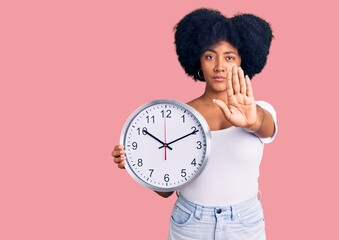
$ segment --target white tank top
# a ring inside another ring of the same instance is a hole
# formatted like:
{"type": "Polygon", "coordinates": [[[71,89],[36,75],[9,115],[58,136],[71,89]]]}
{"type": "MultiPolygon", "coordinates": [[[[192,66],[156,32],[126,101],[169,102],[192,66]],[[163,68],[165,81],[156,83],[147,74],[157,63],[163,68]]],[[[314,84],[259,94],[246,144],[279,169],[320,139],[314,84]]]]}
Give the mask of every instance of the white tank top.
{"type": "Polygon", "coordinates": [[[180,192],[185,198],[194,203],[206,206],[224,206],[241,203],[256,195],[258,191],[258,186],[259,168],[263,153],[264,143],[272,142],[277,133],[276,114],[274,108],[266,102],[260,101],[256,101],[258,105],[270,112],[273,117],[275,125],[275,131],[272,137],[266,138],[260,138],[250,133],[239,127],[231,127],[226,129],[215,131],[211,131],[211,150],[209,159],[205,168],[199,177],[195,181],[180,189],[180,192]]]}

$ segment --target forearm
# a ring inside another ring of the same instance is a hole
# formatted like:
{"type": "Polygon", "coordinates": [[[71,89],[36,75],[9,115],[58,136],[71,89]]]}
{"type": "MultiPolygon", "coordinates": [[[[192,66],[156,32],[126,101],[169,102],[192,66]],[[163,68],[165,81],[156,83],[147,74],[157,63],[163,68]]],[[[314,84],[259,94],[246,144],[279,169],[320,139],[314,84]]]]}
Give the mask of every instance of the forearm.
{"type": "Polygon", "coordinates": [[[161,192],[155,191],[157,194],[165,198],[167,198],[173,194],[173,190],[172,192],[161,192]]]}
{"type": "Polygon", "coordinates": [[[275,130],[275,127],[273,118],[271,114],[266,110],[257,105],[257,120],[255,124],[248,128],[245,128],[245,130],[254,134],[259,137],[263,138],[270,137],[272,136],[275,130]]]}

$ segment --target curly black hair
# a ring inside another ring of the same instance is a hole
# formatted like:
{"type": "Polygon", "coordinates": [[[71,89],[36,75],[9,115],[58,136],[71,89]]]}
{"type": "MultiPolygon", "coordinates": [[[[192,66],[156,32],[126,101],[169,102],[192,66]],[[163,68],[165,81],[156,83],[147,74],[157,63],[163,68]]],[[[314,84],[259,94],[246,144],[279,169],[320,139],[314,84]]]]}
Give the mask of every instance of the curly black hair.
{"type": "Polygon", "coordinates": [[[265,20],[251,14],[238,14],[231,18],[226,17],[216,10],[202,8],[194,11],[185,16],[174,28],[175,34],[175,42],[178,59],[188,76],[192,76],[194,80],[206,81],[197,75],[200,68],[200,57],[209,47],[223,40],[228,42],[238,49],[238,52],[242,60],[241,66],[245,73],[251,78],[262,70],[266,63],[272,38],[273,38],[271,27],[265,20]]]}

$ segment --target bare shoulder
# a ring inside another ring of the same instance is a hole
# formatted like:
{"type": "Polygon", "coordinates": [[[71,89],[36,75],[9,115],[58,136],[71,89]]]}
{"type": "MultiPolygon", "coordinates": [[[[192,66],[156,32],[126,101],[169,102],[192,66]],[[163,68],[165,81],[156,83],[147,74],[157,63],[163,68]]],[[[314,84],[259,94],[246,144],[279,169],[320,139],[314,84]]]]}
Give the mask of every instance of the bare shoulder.
{"type": "Polygon", "coordinates": [[[210,113],[212,108],[205,103],[201,97],[198,98],[194,99],[187,103],[188,105],[192,107],[196,110],[207,120],[210,118],[210,115],[214,115],[210,113]]]}
{"type": "Polygon", "coordinates": [[[188,105],[194,108],[199,111],[199,107],[200,109],[201,107],[202,102],[200,98],[195,98],[197,99],[194,99],[186,103],[188,105]]]}
{"type": "Polygon", "coordinates": [[[212,101],[208,102],[204,102],[202,98],[200,97],[186,103],[190,106],[197,110],[204,117],[208,124],[211,130],[219,130],[227,128],[233,125],[230,122],[226,120],[222,112],[219,107],[215,105],[212,101]]]}

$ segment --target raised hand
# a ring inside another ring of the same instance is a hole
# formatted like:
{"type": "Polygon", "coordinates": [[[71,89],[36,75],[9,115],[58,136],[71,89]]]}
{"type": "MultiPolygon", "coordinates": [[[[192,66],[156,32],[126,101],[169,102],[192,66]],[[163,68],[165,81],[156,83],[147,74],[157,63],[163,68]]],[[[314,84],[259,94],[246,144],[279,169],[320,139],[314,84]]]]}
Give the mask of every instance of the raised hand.
{"type": "Polygon", "coordinates": [[[244,77],[244,72],[241,68],[234,65],[227,73],[226,83],[227,103],[224,102],[218,99],[213,100],[220,108],[223,111],[225,118],[235,126],[238,127],[251,128],[256,123],[257,117],[257,109],[251,86],[250,80],[248,76],[244,77]]]}

